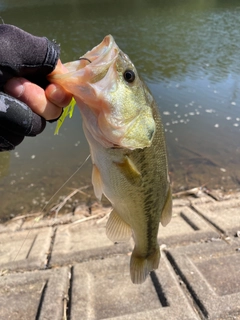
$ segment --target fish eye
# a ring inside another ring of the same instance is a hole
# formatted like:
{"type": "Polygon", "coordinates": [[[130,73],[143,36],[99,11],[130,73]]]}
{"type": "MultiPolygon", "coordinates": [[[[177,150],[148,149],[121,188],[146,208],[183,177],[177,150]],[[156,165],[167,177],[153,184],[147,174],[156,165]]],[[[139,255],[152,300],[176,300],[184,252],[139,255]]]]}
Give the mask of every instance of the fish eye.
{"type": "Polygon", "coordinates": [[[126,70],[123,75],[125,80],[127,81],[125,82],[132,83],[135,79],[135,75],[134,71],[130,70],[126,70]]]}

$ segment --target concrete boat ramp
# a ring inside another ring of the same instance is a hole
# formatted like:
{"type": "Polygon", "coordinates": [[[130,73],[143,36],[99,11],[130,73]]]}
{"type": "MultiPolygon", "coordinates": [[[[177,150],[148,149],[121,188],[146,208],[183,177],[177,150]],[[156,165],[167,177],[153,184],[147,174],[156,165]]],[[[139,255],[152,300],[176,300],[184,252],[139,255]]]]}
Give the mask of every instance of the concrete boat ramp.
{"type": "Polygon", "coordinates": [[[193,195],[189,195],[174,200],[173,219],[166,228],[160,227],[159,234],[159,243],[163,252],[158,270],[152,272],[145,283],[141,285],[132,285],[129,274],[129,263],[133,242],[117,244],[110,242],[105,234],[106,215],[111,209],[95,205],[91,213],[97,219],[83,218],[84,207],[75,215],[70,214],[55,218],[33,219],[27,220],[23,218],[12,220],[8,224],[0,225],[0,319],[22,320],[82,320],[101,320],[105,319],[118,320],[165,320],[183,320],[206,319],[217,320],[240,319],[240,193],[222,196],[218,191],[208,194],[199,191],[193,195]]]}

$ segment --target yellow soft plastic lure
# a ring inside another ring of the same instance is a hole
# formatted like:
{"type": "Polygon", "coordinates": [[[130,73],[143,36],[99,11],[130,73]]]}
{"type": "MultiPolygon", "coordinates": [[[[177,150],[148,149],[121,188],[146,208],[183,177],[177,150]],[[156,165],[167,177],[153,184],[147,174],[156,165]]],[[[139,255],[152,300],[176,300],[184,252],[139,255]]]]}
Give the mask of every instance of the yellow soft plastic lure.
{"type": "Polygon", "coordinates": [[[74,98],[72,98],[72,99],[68,106],[63,109],[63,112],[60,118],[58,119],[56,128],[55,129],[54,135],[57,135],[59,131],[59,130],[63,123],[66,117],[69,116],[69,118],[71,118],[73,114],[74,109],[76,102],[74,98]]]}

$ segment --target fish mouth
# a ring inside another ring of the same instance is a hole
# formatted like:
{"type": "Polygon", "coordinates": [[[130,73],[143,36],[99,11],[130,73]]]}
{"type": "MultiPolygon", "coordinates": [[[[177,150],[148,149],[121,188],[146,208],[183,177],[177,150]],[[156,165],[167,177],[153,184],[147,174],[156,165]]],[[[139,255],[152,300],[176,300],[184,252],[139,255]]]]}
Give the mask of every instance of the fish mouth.
{"type": "Polygon", "coordinates": [[[107,87],[114,83],[114,79],[116,76],[116,63],[120,50],[113,38],[112,35],[107,35],[102,42],[86,53],[77,60],[63,64],[68,72],[64,73],[56,73],[48,77],[50,82],[62,85],[66,90],[70,92],[84,103],[92,107],[95,111],[99,108],[93,107],[93,106],[99,97],[98,95],[106,88],[105,84],[108,83],[107,87]],[[105,81],[106,75],[109,77],[111,73],[110,81],[105,81]],[[99,83],[99,90],[96,90],[97,87],[93,87],[94,85],[99,83]]]}
{"type": "MultiPolygon", "coordinates": [[[[118,56],[120,50],[116,44],[112,35],[109,35],[104,38],[102,42],[86,53],[82,56],[76,61],[63,64],[69,70],[65,75],[66,79],[67,78],[71,77],[71,82],[77,78],[78,86],[86,86],[87,83],[92,84],[97,82],[104,78],[108,71],[110,67],[114,63],[118,56]]],[[[52,77],[57,80],[58,76],[57,74],[52,77]]],[[[60,78],[64,78],[64,74],[58,77],[60,78]]]]}
{"type": "Polygon", "coordinates": [[[91,61],[91,63],[97,64],[107,62],[105,61],[111,62],[116,58],[117,52],[120,50],[116,50],[114,49],[118,49],[113,37],[111,35],[107,35],[100,44],[96,46],[90,51],[83,55],[82,57],[87,59],[91,61]]]}
{"type": "Polygon", "coordinates": [[[82,58],[88,59],[88,60],[92,62],[88,65],[88,68],[91,68],[91,75],[88,79],[89,83],[93,84],[100,81],[104,78],[108,71],[111,65],[112,66],[113,66],[119,54],[119,49],[115,42],[113,37],[111,35],[107,35],[100,44],[95,47],[90,51],[85,54],[82,58]]]}

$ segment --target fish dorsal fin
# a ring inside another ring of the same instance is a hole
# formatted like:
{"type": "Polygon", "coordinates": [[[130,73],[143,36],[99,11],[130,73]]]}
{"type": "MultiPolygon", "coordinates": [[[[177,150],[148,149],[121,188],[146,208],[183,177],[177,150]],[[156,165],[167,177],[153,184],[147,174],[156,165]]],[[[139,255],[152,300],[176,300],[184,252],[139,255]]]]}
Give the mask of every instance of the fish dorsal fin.
{"type": "Polygon", "coordinates": [[[95,195],[98,200],[101,200],[103,191],[102,190],[102,181],[101,176],[99,170],[95,164],[93,164],[92,177],[92,182],[94,190],[95,195]]]}
{"type": "Polygon", "coordinates": [[[115,164],[121,172],[131,184],[136,185],[141,184],[141,174],[138,170],[136,166],[131,159],[127,156],[125,156],[122,162],[114,162],[115,164]]]}
{"type": "Polygon", "coordinates": [[[165,203],[163,210],[161,214],[160,220],[162,225],[165,226],[170,222],[172,215],[172,193],[170,185],[169,188],[165,203]]]}
{"type": "Polygon", "coordinates": [[[106,228],[106,232],[107,236],[111,241],[116,242],[127,241],[131,238],[132,234],[132,231],[130,226],[125,222],[122,219],[115,210],[116,209],[113,209],[107,222],[106,228]]]}

